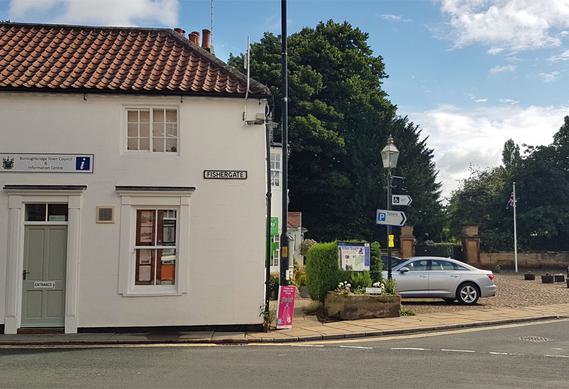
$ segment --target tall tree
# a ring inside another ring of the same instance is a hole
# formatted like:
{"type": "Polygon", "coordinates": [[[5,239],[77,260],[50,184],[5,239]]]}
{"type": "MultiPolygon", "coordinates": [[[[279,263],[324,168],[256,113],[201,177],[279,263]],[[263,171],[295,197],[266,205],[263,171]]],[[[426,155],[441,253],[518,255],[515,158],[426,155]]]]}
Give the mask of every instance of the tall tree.
{"type": "MultiPolygon", "coordinates": [[[[412,195],[414,208],[407,210],[410,215],[410,222],[416,225],[419,234],[428,233],[436,237],[440,232],[442,214],[439,198],[440,185],[437,181],[432,151],[426,146],[426,139],[420,139],[420,131],[416,125],[397,115],[395,106],[391,103],[382,87],[386,75],[382,58],[375,55],[367,43],[368,35],[347,23],[321,22],[314,28],[306,28],[290,36],[289,41],[290,100],[289,105],[290,123],[289,127],[290,159],[289,172],[291,209],[303,210],[303,220],[311,235],[321,240],[352,238],[379,239],[386,233],[375,225],[375,209],[385,206],[385,179],[379,153],[392,133],[401,152],[400,163],[395,173],[406,177],[405,181],[398,183],[400,189],[412,195]]],[[[251,75],[271,88],[275,102],[280,101],[280,38],[267,32],[261,41],[252,45],[251,75]]],[[[230,57],[231,65],[242,69],[243,55],[230,57]]],[[[280,121],[280,105],[274,104],[274,120],[280,121]]]]}
{"type": "Polygon", "coordinates": [[[520,149],[518,145],[511,139],[510,139],[505,142],[502,153],[502,162],[506,170],[510,171],[520,163],[521,159],[520,149]]]}

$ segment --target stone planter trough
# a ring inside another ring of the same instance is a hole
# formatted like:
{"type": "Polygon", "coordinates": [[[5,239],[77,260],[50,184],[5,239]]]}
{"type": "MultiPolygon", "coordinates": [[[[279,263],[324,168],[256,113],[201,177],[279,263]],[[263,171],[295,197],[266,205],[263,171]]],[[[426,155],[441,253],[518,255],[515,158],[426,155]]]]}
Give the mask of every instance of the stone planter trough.
{"type": "Polygon", "coordinates": [[[396,317],[400,316],[401,300],[400,296],[353,294],[342,294],[334,292],[328,292],[325,298],[324,307],[326,316],[344,320],[352,320],[370,318],[396,317]]]}
{"type": "Polygon", "coordinates": [[[546,274],[541,276],[542,283],[546,284],[549,283],[554,283],[554,276],[549,274],[546,274]]]}
{"type": "Polygon", "coordinates": [[[524,276],[524,280],[535,280],[535,274],[531,273],[525,273],[524,276]]]}
{"type": "Polygon", "coordinates": [[[562,274],[556,274],[554,277],[554,282],[565,282],[565,276],[562,274]]]}

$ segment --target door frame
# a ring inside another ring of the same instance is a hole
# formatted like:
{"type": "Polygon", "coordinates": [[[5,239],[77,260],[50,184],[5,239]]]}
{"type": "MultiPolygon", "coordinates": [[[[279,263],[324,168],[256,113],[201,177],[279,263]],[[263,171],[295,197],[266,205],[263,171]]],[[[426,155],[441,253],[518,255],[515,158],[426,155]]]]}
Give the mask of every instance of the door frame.
{"type": "Polygon", "coordinates": [[[5,323],[4,334],[16,334],[21,325],[23,288],[22,281],[24,254],[25,204],[30,203],[68,203],[67,248],[65,292],[65,333],[77,333],[78,321],[78,300],[80,249],[80,236],[82,195],[87,186],[54,186],[44,189],[39,186],[28,188],[24,186],[5,186],[3,190],[9,194],[8,206],[9,210],[8,221],[8,252],[6,274],[6,288],[5,323]]]}

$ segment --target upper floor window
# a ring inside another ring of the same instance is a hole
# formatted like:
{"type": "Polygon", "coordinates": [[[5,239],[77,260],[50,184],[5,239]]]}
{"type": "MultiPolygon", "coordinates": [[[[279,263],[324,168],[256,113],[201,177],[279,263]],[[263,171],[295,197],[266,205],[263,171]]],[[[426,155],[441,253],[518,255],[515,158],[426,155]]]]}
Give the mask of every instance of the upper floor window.
{"type": "Polygon", "coordinates": [[[271,179],[271,186],[280,186],[280,182],[281,162],[281,158],[280,154],[276,153],[271,153],[270,156],[271,179]]]}
{"type": "Polygon", "coordinates": [[[127,109],[127,151],[178,152],[178,117],[176,109],[160,108],[152,109],[127,109]]]}

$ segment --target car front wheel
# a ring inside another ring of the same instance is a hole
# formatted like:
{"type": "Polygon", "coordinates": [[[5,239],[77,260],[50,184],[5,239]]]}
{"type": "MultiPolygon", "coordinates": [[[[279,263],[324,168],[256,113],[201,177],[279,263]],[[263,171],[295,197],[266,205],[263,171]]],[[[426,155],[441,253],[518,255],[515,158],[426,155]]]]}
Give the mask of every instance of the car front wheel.
{"type": "Polygon", "coordinates": [[[480,294],[478,288],[475,284],[469,282],[463,284],[459,286],[457,294],[457,298],[460,303],[470,305],[474,304],[479,300],[480,294]]]}

